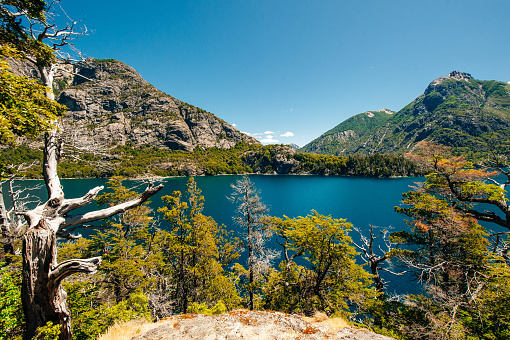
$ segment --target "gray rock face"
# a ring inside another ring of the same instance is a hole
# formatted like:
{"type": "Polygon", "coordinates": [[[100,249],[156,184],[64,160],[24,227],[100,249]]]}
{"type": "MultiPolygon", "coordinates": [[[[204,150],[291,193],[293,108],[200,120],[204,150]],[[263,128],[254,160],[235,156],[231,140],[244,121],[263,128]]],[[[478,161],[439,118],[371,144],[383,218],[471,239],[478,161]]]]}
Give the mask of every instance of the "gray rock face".
{"type": "Polygon", "coordinates": [[[129,144],[133,146],[147,144],[162,148],[191,151],[197,146],[229,149],[239,142],[258,143],[255,139],[244,134],[212,114],[201,109],[180,101],[158,90],[146,81],[132,68],[118,61],[112,60],[97,60],[89,58],[74,65],[74,72],[78,74],[71,81],[71,87],[61,82],[63,90],[58,97],[58,102],[67,106],[69,110],[63,122],[69,130],[78,131],[81,136],[110,146],[129,144]]]}
{"type": "Polygon", "coordinates": [[[202,340],[237,339],[264,340],[274,339],[283,340],[291,339],[312,340],[326,339],[339,340],[349,339],[360,340],[389,340],[394,339],[364,330],[353,328],[345,328],[339,331],[304,321],[300,316],[287,314],[279,312],[251,311],[235,311],[228,313],[211,316],[199,314],[190,314],[169,318],[158,327],[136,337],[131,340],[147,340],[151,339],[166,340],[185,340],[198,339],[202,340]]]}

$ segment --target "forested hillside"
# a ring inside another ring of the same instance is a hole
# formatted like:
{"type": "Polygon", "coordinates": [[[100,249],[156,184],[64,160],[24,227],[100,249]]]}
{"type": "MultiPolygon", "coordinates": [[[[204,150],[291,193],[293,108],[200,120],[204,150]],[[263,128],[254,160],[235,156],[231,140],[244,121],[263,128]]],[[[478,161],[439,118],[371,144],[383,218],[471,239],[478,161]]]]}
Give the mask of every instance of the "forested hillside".
{"type": "Polygon", "coordinates": [[[420,96],[396,113],[386,110],[361,113],[348,119],[302,148],[301,151],[333,155],[369,155],[377,153],[399,155],[413,150],[418,142],[425,140],[452,147],[453,152],[458,155],[463,154],[469,158],[481,161],[491,152],[508,155],[510,135],[510,85],[499,81],[477,80],[466,73],[455,71],[444,77],[436,78],[420,96]]]}
{"type": "MultiPolygon", "coordinates": [[[[382,155],[340,157],[296,152],[292,147],[281,145],[271,145],[265,146],[254,144],[240,143],[229,149],[196,147],[193,152],[163,149],[149,145],[137,146],[119,146],[111,150],[106,159],[103,155],[83,154],[79,159],[63,157],[58,166],[60,175],[65,178],[107,177],[118,175],[133,178],[156,176],[160,177],[255,173],[268,174],[301,174],[384,177],[418,176],[424,174],[417,166],[402,156],[382,155]]],[[[23,146],[0,150],[0,156],[9,164],[16,165],[41,163],[43,154],[40,150],[23,146]]],[[[23,175],[29,178],[42,178],[41,169],[37,166],[27,168],[23,175]]]]}

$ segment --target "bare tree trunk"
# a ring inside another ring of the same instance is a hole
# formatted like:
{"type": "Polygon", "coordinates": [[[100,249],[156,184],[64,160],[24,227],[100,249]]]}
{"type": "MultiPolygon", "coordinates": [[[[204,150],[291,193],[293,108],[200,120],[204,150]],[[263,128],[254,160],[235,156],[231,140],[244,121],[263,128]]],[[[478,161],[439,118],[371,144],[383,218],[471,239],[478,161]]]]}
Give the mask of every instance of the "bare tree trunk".
{"type": "Polygon", "coordinates": [[[50,279],[51,270],[56,264],[56,238],[54,233],[42,219],[37,227],[28,231],[23,238],[23,265],[24,269],[23,274],[22,297],[24,313],[27,321],[26,326],[25,339],[31,339],[36,333],[37,327],[43,326],[49,321],[61,325],[61,332],[60,339],[72,339],[71,334],[71,326],[68,308],[66,302],[66,293],[61,286],[50,279]]]}
{"type": "Polygon", "coordinates": [[[378,261],[371,261],[370,264],[371,271],[373,275],[376,275],[373,278],[376,288],[377,291],[381,293],[384,291],[384,283],[380,275],[378,266],[380,262],[378,261]]]}
{"type": "Polygon", "coordinates": [[[28,223],[28,229],[23,238],[23,264],[22,301],[26,319],[26,330],[24,336],[25,340],[31,339],[35,336],[37,327],[45,326],[48,321],[61,325],[60,340],[72,340],[71,323],[70,315],[66,302],[67,295],[61,285],[63,279],[75,273],[93,273],[97,271],[101,261],[99,257],[82,260],[70,260],[57,264],[57,236],[65,236],[70,237],[70,231],[78,225],[106,218],[138,206],[162,189],[162,185],[155,187],[150,186],[139,196],[127,202],[100,210],[71,216],[70,211],[91,203],[103,187],[92,188],[84,197],[73,199],[65,199],[63,190],[57,174],[57,148],[55,134],[47,134],[45,140],[43,172],[49,198],[47,202],[30,211],[23,213],[28,223]]]}

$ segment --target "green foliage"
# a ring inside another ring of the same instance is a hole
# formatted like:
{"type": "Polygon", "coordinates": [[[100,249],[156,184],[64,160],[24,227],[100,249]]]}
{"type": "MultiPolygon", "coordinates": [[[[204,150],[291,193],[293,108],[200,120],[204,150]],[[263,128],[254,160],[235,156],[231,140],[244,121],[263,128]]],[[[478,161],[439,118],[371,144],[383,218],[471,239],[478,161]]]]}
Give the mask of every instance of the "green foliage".
{"type": "Polygon", "coordinates": [[[98,335],[104,333],[108,327],[116,323],[142,318],[150,320],[150,313],[148,309],[148,299],[142,292],[134,293],[118,303],[112,303],[106,302],[97,304],[96,296],[99,294],[99,287],[89,282],[66,283],[65,288],[68,294],[68,304],[71,311],[73,338],[77,340],[91,340],[96,339],[98,335]]]}
{"type": "Polygon", "coordinates": [[[39,327],[37,328],[36,333],[37,335],[32,339],[37,340],[58,340],[61,332],[60,328],[61,328],[59,324],[53,325],[53,322],[49,321],[48,321],[45,326],[39,327]]]}
{"type": "MultiPolygon", "coordinates": [[[[153,238],[156,231],[149,227],[153,219],[149,215],[152,210],[148,207],[149,201],[118,215],[119,221],[107,221],[107,231],[99,231],[92,238],[89,250],[96,256],[101,255],[103,260],[100,270],[105,276],[104,282],[107,287],[113,290],[117,303],[125,298],[150,286],[154,283],[153,279],[147,277],[149,273],[156,271],[161,260],[160,254],[151,252],[149,245],[153,238]]],[[[130,190],[122,185],[123,177],[112,177],[107,184],[110,191],[96,197],[98,204],[112,206],[125,202],[137,196],[136,192],[130,190]]]]}
{"type": "Polygon", "coordinates": [[[472,313],[465,313],[463,316],[466,323],[473,333],[484,339],[510,339],[510,292],[508,288],[510,285],[510,269],[507,264],[497,261],[490,266],[489,279],[486,288],[475,302],[472,313]]]}
{"type": "Polygon", "coordinates": [[[3,0],[0,6],[0,45],[8,44],[25,53],[38,56],[42,60],[53,60],[54,56],[50,49],[45,45],[36,40],[31,38],[27,33],[24,25],[27,22],[22,20],[19,16],[13,16],[11,10],[14,9],[14,12],[23,13],[28,19],[41,21],[45,20],[45,13],[47,10],[47,3],[43,0],[3,0]]]}
{"type": "Polygon", "coordinates": [[[328,174],[329,175],[355,176],[378,177],[407,176],[415,176],[420,175],[420,171],[416,165],[403,157],[391,155],[383,155],[377,154],[365,157],[355,155],[346,157],[333,156],[316,154],[298,153],[293,157],[301,163],[297,171],[320,175],[328,174]]]}
{"type": "Polygon", "coordinates": [[[0,263],[0,339],[5,340],[13,338],[20,335],[23,329],[23,314],[21,302],[21,271],[18,270],[14,271],[8,267],[3,267],[4,264],[0,263]]]}
{"type": "MultiPolygon", "coordinates": [[[[343,122],[332,129],[323,134],[321,137],[324,137],[350,130],[355,131],[356,133],[361,135],[365,133],[369,132],[374,128],[383,124],[393,116],[385,111],[371,111],[358,114],[349,118],[343,122]]],[[[304,148],[303,152],[304,151],[311,151],[304,148]]]]}
{"type": "MultiPolygon", "coordinates": [[[[278,167],[278,161],[282,156],[290,160],[295,160],[302,163],[290,173],[302,173],[322,175],[363,176],[376,177],[413,176],[421,174],[415,165],[402,157],[378,154],[366,157],[356,156],[342,157],[300,153],[293,155],[284,147],[277,145],[260,146],[243,143],[239,143],[231,149],[207,148],[196,147],[194,151],[190,152],[162,149],[147,145],[137,147],[129,146],[117,146],[113,151],[114,157],[110,160],[111,170],[99,169],[93,166],[94,162],[102,161],[97,156],[89,155],[82,155],[83,160],[69,159],[63,158],[58,165],[58,170],[61,177],[70,178],[103,177],[116,175],[133,178],[148,174],[159,176],[180,176],[195,173],[207,175],[228,174],[240,174],[256,172],[261,173],[274,173],[278,167]]],[[[21,164],[23,159],[32,160],[41,160],[42,152],[24,147],[20,147],[13,151],[6,149],[0,150],[0,155],[13,164],[21,164]]],[[[29,173],[30,178],[41,178],[41,173],[34,170],[29,173]]]]}
{"type": "MultiPolygon", "coordinates": [[[[177,191],[161,198],[167,205],[158,210],[169,224],[169,231],[160,242],[163,249],[164,260],[168,265],[175,288],[171,295],[176,304],[175,308],[176,312],[185,313],[188,309],[189,304],[193,302],[200,302],[210,304],[222,300],[231,309],[239,304],[239,298],[231,281],[226,278],[220,261],[220,248],[224,245],[228,246],[228,242],[221,242],[221,229],[213,219],[202,214],[204,199],[192,176],[187,183],[186,201],[183,201],[181,192],[177,191]]],[[[229,254],[228,258],[233,258],[229,254]]]]}
{"type": "Polygon", "coordinates": [[[356,254],[351,239],[347,234],[352,225],[344,220],[321,215],[314,211],[309,216],[296,218],[273,218],[273,231],[282,239],[281,245],[286,259],[280,264],[280,271],[274,271],[271,275],[265,290],[266,300],[266,308],[296,313],[304,313],[310,315],[317,311],[324,311],[330,314],[350,314],[350,306],[354,305],[360,308],[365,308],[368,300],[377,296],[369,275],[361,266],[357,265],[354,258],[356,254]],[[300,256],[307,264],[299,266],[294,260],[300,256]]]}
{"type": "MultiPolygon", "coordinates": [[[[25,77],[18,77],[11,73],[8,65],[4,60],[0,60],[0,143],[3,144],[13,143],[15,136],[21,136],[34,137],[55,128],[54,121],[65,112],[66,108],[47,97],[46,92],[50,90],[39,84],[34,80],[29,80],[25,77]]],[[[15,56],[17,51],[11,47],[4,45],[0,47],[0,58],[11,57],[15,56]]]]}
{"type": "Polygon", "coordinates": [[[483,81],[482,83],[482,87],[485,92],[486,96],[487,97],[494,96],[498,97],[502,97],[508,95],[508,92],[506,88],[504,83],[499,82],[495,81],[483,81]]]}
{"type": "Polygon", "coordinates": [[[202,303],[195,302],[191,303],[188,307],[187,313],[195,313],[209,315],[213,315],[225,313],[227,310],[227,308],[224,303],[220,300],[212,307],[210,309],[206,304],[202,303]]]}

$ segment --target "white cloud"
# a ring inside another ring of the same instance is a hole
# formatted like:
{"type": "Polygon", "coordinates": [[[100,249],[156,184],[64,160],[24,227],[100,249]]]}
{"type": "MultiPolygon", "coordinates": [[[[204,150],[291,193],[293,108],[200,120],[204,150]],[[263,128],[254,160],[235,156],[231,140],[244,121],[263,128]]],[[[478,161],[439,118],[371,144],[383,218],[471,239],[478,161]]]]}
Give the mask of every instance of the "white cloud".
{"type": "Polygon", "coordinates": [[[264,134],[268,135],[273,134],[275,133],[271,131],[265,131],[264,134]]]}
{"type": "Polygon", "coordinates": [[[252,134],[248,132],[240,132],[249,136],[253,135],[252,134]]]}
{"type": "Polygon", "coordinates": [[[237,127],[237,124],[233,123],[232,125],[233,127],[237,127]]]}
{"type": "Polygon", "coordinates": [[[280,135],[280,137],[293,137],[294,135],[295,134],[291,132],[287,132],[285,133],[280,135]]]}
{"type": "Polygon", "coordinates": [[[260,140],[261,143],[266,144],[276,144],[280,143],[280,141],[275,139],[274,138],[272,135],[266,135],[266,137],[265,138],[260,140]]]}

